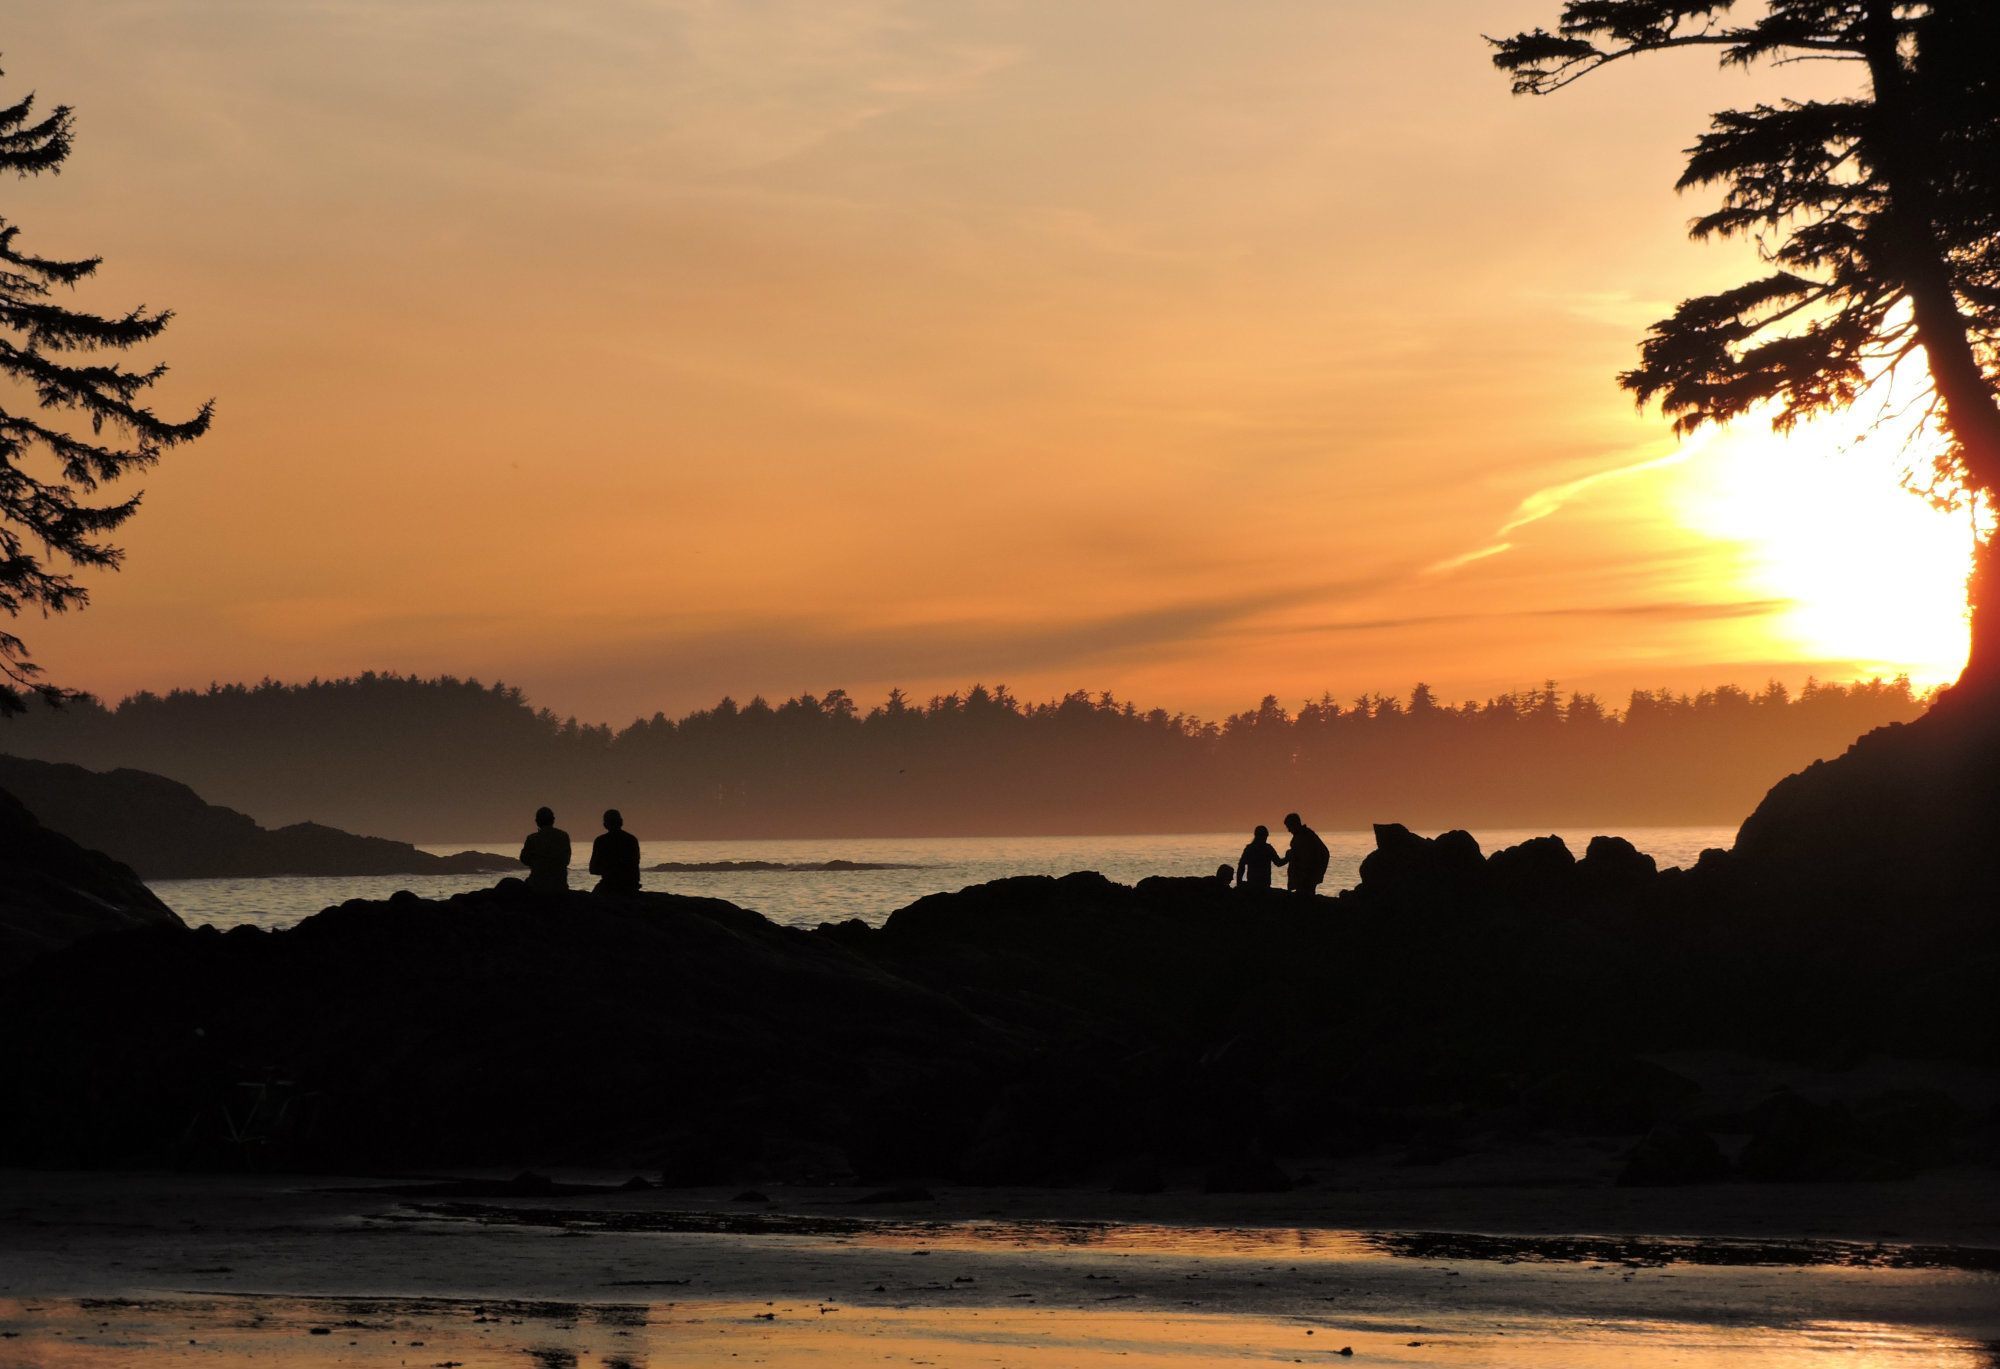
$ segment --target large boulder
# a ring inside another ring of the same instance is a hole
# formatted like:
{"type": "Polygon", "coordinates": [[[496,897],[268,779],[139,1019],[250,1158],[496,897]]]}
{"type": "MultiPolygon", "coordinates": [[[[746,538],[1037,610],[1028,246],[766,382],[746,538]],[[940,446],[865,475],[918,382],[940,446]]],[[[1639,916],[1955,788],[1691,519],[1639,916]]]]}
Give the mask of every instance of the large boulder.
{"type": "Polygon", "coordinates": [[[1558,835],[1532,838],[1495,852],[1488,860],[1489,876],[1497,893],[1516,903],[1544,903],[1553,897],[1566,894],[1577,861],[1567,845],[1558,835]]]}
{"type": "Polygon", "coordinates": [[[142,883],[130,868],[43,825],[16,797],[0,790],[0,977],[41,953],[61,947],[90,934],[136,927],[181,925],[179,918],[142,883]]]}
{"type": "Polygon", "coordinates": [[[1613,886],[1640,887],[1648,884],[1657,873],[1657,864],[1654,857],[1639,851],[1630,840],[1621,837],[1601,835],[1591,838],[1579,868],[1587,879],[1613,886]]]}
{"type": "Polygon", "coordinates": [[[1432,912],[1452,912],[1484,893],[1487,875],[1486,864],[1476,839],[1463,830],[1454,830],[1430,839],[1414,833],[1401,824],[1374,824],[1375,850],[1363,859],[1360,868],[1359,901],[1394,909],[1421,909],[1432,912]]]}
{"type": "Polygon", "coordinates": [[[1751,1112],[1752,1133],[1737,1160],[1744,1177],[1764,1181],[1811,1182],[1852,1182],[1902,1177],[1911,1171],[1908,1163],[1877,1148],[1856,1121],[1850,1109],[1840,1102],[1817,1103],[1789,1090],[1779,1090],[1760,1102],[1751,1112]]]}

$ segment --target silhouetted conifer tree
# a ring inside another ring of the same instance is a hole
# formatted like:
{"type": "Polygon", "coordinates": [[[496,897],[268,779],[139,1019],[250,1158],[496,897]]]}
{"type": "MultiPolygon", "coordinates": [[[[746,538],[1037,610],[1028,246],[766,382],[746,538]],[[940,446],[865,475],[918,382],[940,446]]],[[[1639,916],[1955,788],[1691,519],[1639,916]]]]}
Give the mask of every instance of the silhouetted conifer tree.
{"type": "MultiPolygon", "coordinates": [[[[1770,404],[1781,431],[1813,413],[1850,406],[1921,349],[1929,375],[1912,421],[1942,434],[1941,483],[1990,500],[2000,487],[2000,3],[1990,0],[1766,0],[1752,7],[1726,0],[1567,0],[1555,31],[1539,29],[1495,41],[1495,64],[1512,75],[1516,94],[1549,94],[1613,62],[1670,49],[1713,48],[1724,65],[1848,62],[1866,81],[1854,98],[1765,103],[1719,112],[1691,150],[1679,188],[1723,186],[1721,207],[1694,221],[1692,235],[1754,238],[1770,271],[1733,289],[1684,301],[1643,343],[1640,365],[1620,378],[1643,404],[1658,399],[1683,433],[1770,404]]],[[[2000,568],[1991,545],[1981,546],[1972,594],[1974,647],[1963,683],[2000,689],[2000,568]]]]}
{"type": "Polygon", "coordinates": [[[1553,684],[1453,706],[1369,693],[1348,710],[1326,694],[1291,711],[1274,695],[1218,724],[1083,691],[1031,703],[998,686],[933,697],[917,707],[899,692],[864,712],[844,691],[641,718],[619,731],[536,708],[517,688],[369,673],[355,679],[214,686],[27,713],[6,726],[9,754],[163,773],[271,824],[308,819],[428,841],[505,833],[543,801],[563,812],[592,812],[614,794],[634,830],[704,836],[1222,830],[1298,807],[1331,831],[1385,818],[1432,826],[1736,821],[1780,775],[1844,750],[1859,732],[1917,717],[1931,701],[1902,678],[1841,685],[1809,681],[1795,698],[1782,687],[1634,691],[1622,712],[1553,684]]]}
{"type": "MultiPolygon", "coordinates": [[[[116,568],[123,553],[104,539],[138,508],[138,494],[116,502],[91,501],[102,485],[155,463],[164,449],[200,436],[209,427],[212,403],[181,423],[162,420],[144,405],[145,392],[166,372],[162,365],[130,370],[105,357],[160,335],[172,313],[138,308],[113,317],[67,307],[57,297],[95,272],[100,258],[56,259],[35,255],[18,244],[19,226],[0,216],[0,372],[12,383],[0,401],[0,610],[12,618],[31,608],[46,614],[84,606],[90,594],[70,573],[79,568],[116,568]]],[[[73,113],[62,105],[37,118],[33,94],[0,111],[0,169],[22,177],[58,172],[72,147],[73,113]]],[[[20,637],[0,631],[0,716],[20,712],[29,692],[55,703],[69,694],[43,681],[20,637]]]]}

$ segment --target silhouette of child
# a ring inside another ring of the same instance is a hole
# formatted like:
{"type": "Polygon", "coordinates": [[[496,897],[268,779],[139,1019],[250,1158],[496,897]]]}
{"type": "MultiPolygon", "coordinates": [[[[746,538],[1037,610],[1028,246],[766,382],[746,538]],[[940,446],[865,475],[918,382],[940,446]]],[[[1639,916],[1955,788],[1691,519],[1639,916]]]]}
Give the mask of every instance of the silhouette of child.
{"type": "Polygon", "coordinates": [[[1255,828],[1251,842],[1245,846],[1239,860],[1237,870],[1239,887],[1268,889],[1272,887],[1272,873],[1274,866],[1284,863],[1268,840],[1269,832],[1267,827],[1260,825],[1255,828]]]}

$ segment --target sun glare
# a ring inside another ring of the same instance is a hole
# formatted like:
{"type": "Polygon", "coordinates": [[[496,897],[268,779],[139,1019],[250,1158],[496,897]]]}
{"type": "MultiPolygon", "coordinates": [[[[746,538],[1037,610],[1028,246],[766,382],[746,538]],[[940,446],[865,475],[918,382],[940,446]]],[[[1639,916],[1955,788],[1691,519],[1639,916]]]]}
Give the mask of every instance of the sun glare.
{"type": "Polygon", "coordinates": [[[1740,543],[1743,593],[1787,604],[1768,623],[1778,649],[1808,659],[1846,662],[1866,673],[1907,673],[1919,687],[1954,681],[1970,650],[1964,591],[1975,538],[1969,511],[1941,511],[1901,486],[1901,475],[1922,457],[1888,436],[1867,437],[1865,422],[1847,414],[1779,435],[1755,418],[1700,439],[1701,446],[1682,467],[1680,519],[1702,535],[1740,543]]]}

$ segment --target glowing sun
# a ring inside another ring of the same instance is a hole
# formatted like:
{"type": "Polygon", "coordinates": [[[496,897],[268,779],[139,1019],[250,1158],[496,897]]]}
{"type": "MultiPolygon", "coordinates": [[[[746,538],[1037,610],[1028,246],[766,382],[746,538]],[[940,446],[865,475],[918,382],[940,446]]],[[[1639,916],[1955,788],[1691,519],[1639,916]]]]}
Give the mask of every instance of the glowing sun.
{"type": "Polygon", "coordinates": [[[1900,486],[1904,471],[1928,464],[1924,455],[1891,436],[1868,433],[1865,421],[1841,414],[1780,436],[1754,418],[1696,440],[1679,482],[1679,518],[1695,532],[1737,543],[1743,592],[1786,603],[1765,625],[1779,639],[1771,645],[1807,659],[1845,662],[1866,673],[1907,673],[1918,686],[1952,682],[1961,671],[1970,645],[1964,591],[1975,539],[1970,511],[1944,512],[1900,486]]]}

